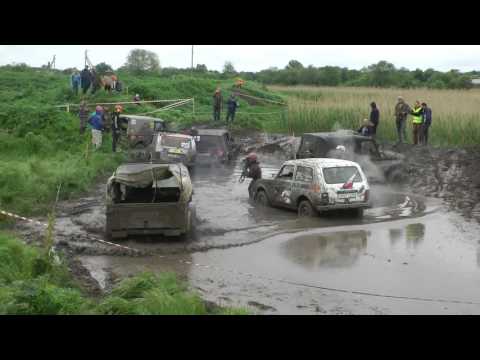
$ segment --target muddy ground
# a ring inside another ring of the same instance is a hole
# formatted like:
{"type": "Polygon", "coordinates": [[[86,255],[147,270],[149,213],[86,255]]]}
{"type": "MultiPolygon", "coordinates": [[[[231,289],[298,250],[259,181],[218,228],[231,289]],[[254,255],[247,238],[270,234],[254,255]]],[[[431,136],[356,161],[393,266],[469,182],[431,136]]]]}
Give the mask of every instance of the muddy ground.
{"type": "MultiPolygon", "coordinates": [[[[248,200],[248,181],[240,185],[238,181],[241,171],[240,159],[228,166],[217,168],[197,168],[193,175],[194,201],[197,217],[196,229],[192,238],[182,241],[172,238],[133,238],[120,243],[135,250],[115,247],[102,243],[105,220],[104,194],[105,186],[102,180],[87,196],[59,204],[56,231],[56,248],[66,253],[73,273],[89,293],[96,296],[108,290],[118,279],[143,271],[175,271],[207,300],[221,305],[244,306],[259,314],[480,314],[480,249],[479,245],[480,215],[480,151],[405,146],[388,148],[405,154],[406,182],[402,184],[372,184],[373,207],[365,212],[363,219],[355,219],[339,214],[306,220],[297,218],[296,213],[274,208],[257,209],[248,200]]],[[[274,175],[288,155],[269,146],[259,153],[264,177],[274,175]]],[[[18,223],[16,228],[28,242],[38,241],[43,231],[41,227],[18,223]]],[[[275,137],[260,135],[253,137],[237,137],[245,149],[258,149],[262,143],[274,141],[275,137]]],[[[282,141],[282,149],[289,148],[289,141],[282,141]]]]}

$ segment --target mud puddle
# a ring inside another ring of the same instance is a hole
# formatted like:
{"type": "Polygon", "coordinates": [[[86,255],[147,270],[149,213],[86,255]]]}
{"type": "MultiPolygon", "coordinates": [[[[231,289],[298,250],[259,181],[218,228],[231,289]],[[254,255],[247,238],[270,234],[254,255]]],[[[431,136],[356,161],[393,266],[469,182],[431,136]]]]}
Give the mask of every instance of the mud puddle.
{"type": "Polygon", "coordinates": [[[190,254],[160,255],[133,259],[113,256],[84,256],[80,259],[87,268],[104,268],[122,277],[142,271],[174,271],[189,279],[190,284],[206,299],[224,305],[247,306],[255,313],[272,314],[278,313],[287,314],[480,314],[480,249],[477,235],[480,229],[477,224],[465,224],[460,217],[441,211],[417,219],[409,219],[387,222],[318,228],[275,235],[253,245],[190,254]]]}
{"type": "MultiPolygon", "coordinates": [[[[480,303],[479,282],[480,253],[478,241],[479,226],[447,210],[451,198],[456,206],[475,210],[474,196],[468,197],[468,186],[447,186],[454,178],[466,179],[460,164],[444,169],[455,156],[447,157],[437,166],[434,151],[428,157],[411,165],[412,182],[402,188],[373,184],[371,194],[374,207],[365,211],[363,219],[356,219],[339,213],[311,219],[298,219],[295,212],[272,208],[258,209],[248,199],[248,180],[244,183],[238,182],[241,172],[240,159],[230,166],[206,168],[198,167],[192,175],[197,222],[193,238],[183,241],[174,238],[148,237],[132,238],[120,244],[142,250],[151,255],[133,257],[131,252],[96,242],[95,238],[102,238],[105,224],[104,184],[100,183],[87,197],[59,204],[56,232],[57,245],[73,256],[77,257],[104,290],[109,288],[112,280],[143,271],[174,271],[187,279],[203,298],[221,305],[236,305],[250,307],[254,312],[266,314],[378,314],[445,313],[462,314],[479,313],[480,305],[467,303],[480,303]]],[[[263,177],[270,177],[277,172],[283,160],[278,154],[260,154],[263,177]]],[[[44,230],[28,225],[18,226],[27,239],[41,236],[44,230]]]]}
{"type": "MultiPolygon", "coordinates": [[[[159,236],[147,237],[132,237],[120,244],[152,254],[169,254],[202,251],[218,248],[222,249],[255,243],[274,234],[292,230],[299,231],[305,228],[376,223],[382,221],[423,216],[427,211],[424,201],[421,196],[409,194],[403,190],[373,184],[372,193],[373,208],[366,211],[363,219],[355,219],[340,213],[323,216],[309,220],[299,220],[295,212],[272,208],[258,209],[248,198],[248,180],[243,183],[239,183],[241,172],[241,160],[224,167],[197,167],[192,177],[194,189],[193,205],[196,213],[196,224],[192,237],[188,239],[168,238],[159,236]]],[[[56,226],[56,239],[58,245],[76,254],[119,255],[131,255],[129,251],[100,243],[94,239],[104,239],[105,215],[104,196],[105,186],[101,182],[90,195],[75,202],[71,201],[59,204],[56,226]]],[[[261,160],[263,176],[268,178],[277,173],[282,161],[268,155],[261,155],[261,160]]],[[[42,233],[40,229],[24,223],[21,228],[25,237],[39,237],[42,233]]]]}

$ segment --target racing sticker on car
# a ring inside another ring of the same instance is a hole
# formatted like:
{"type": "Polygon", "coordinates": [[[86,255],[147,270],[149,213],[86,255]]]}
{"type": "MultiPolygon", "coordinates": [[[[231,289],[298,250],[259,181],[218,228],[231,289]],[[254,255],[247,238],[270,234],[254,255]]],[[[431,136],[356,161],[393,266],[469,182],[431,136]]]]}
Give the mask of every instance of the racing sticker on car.
{"type": "Polygon", "coordinates": [[[280,196],[282,201],[288,204],[292,203],[291,202],[291,197],[290,199],[291,193],[292,192],[288,190],[284,190],[281,194],[280,196]]]}

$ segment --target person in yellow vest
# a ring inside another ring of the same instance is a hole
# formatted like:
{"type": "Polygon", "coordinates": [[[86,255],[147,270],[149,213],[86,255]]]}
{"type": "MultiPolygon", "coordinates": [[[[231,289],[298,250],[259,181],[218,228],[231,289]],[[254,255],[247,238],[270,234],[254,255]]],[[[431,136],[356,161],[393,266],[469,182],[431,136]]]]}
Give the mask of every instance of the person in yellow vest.
{"type": "Polygon", "coordinates": [[[423,119],[423,108],[421,105],[420,101],[417,100],[412,110],[411,111],[413,130],[413,144],[416,145],[419,143],[420,138],[422,129],[423,119]]]}

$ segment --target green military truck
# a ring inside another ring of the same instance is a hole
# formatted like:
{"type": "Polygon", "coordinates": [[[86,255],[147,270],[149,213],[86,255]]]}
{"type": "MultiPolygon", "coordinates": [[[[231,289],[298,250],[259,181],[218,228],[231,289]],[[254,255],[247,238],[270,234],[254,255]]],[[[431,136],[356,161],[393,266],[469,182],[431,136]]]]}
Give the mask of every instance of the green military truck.
{"type": "Polygon", "coordinates": [[[192,229],[193,209],[191,204],[193,192],[190,176],[187,168],[181,163],[127,163],[120,166],[108,180],[106,192],[106,235],[107,239],[125,238],[131,235],[153,235],[176,236],[188,235],[192,229]]]}

